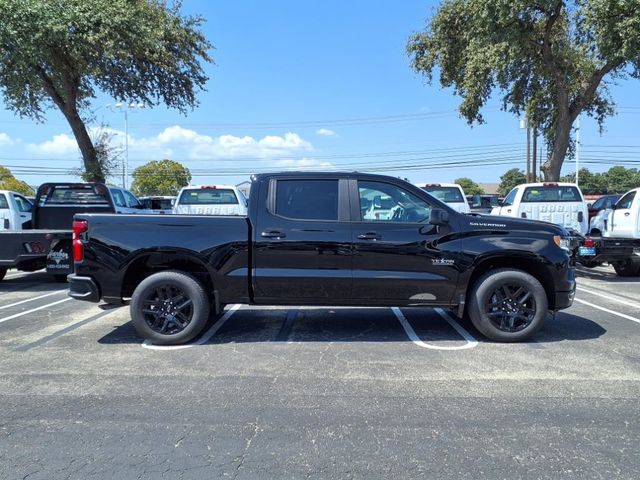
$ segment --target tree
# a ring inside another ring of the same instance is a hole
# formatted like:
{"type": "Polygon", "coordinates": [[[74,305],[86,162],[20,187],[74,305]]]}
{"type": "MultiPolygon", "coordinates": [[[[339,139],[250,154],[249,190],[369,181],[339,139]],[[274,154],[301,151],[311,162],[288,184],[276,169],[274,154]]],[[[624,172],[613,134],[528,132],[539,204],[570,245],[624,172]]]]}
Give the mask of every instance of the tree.
{"type": "Polygon", "coordinates": [[[513,168],[504,173],[500,178],[501,181],[498,188],[498,193],[503,196],[507,195],[514,187],[520,184],[526,183],[526,177],[525,173],[521,170],[517,168],[513,168]]]}
{"type": "Polygon", "coordinates": [[[529,122],[541,131],[547,140],[548,158],[542,167],[546,181],[558,181],[565,155],[570,154],[572,126],[578,115],[583,112],[595,118],[602,129],[605,118],[614,112],[614,104],[607,91],[609,81],[629,77],[640,78],[640,3],[636,0],[446,0],[439,8],[424,32],[413,34],[406,48],[412,59],[412,67],[431,83],[434,70],[438,68],[441,87],[453,87],[455,93],[463,98],[459,110],[468,123],[483,122],[481,110],[496,89],[502,94],[502,109],[519,115],[526,114],[529,122]]]}
{"type": "Polygon", "coordinates": [[[94,178],[101,177],[106,181],[109,177],[113,177],[117,174],[116,170],[122,158],[122,150],[121,146],[113,144],[113,140],[115,133],[104,124],[89,133],[96,153],[96,161],[89,170],[86,167],[72,173],[78,176],[85,182],[92,182],[94,178]]]}
{"type": "Polygon", "coordinates": [[[8,168],[0,166],[0,190],[8,190],[12,191],[28,196],[34,193],[33,189],[25,182],[17,179],[11,172],[8,168]]]}
{"type": "Polygon", "coordinates": [[[181,188],[188,185],[192,178],[189,169],[178,162],[166,159],[161,161],[152,161],[135,169],[133,173],[132,191],[138,196],[159,195],[175,196],[181,188]]]}
{"type": "Polygon", "coordinates": [[[198,29],[204,20],[200,16],[181,17],[179,0],[172,7],[160,0],[0,0],[0,84],[6,105],[21,116],[43,121],[44,112],[54,106],[60,110],[69,124],[80,149],[88,179],[103,182],[105,178],[96,149],[87,130],[90,102],[99,90],[122,102],[139,102],[149,105],[165,104],[184,113],[197,105],[196,93],[201,90],[208,79],[201,68],[200,61],[211,62],[208,51],[212,46],[198,29]]]}
{"type": "Polygon", "coordinates": [[[467,195],[484,194],[484,189],[474,181],[466,177],[462,177],[455,180],[454,179],[454,183],[459,184],[467,195]]]}
{"type": "Polygon", "coordinates": [[[613,166],[604,175],[609,193],[624,193],[633,188],[640,186],[640,173],[637,169],[633,168],[628,169],[622,166],[613,166]]]}
{"type": "MultiPolygon", "coordinates": [[[[579,173],[579,184],[581,191],[585,194],[605,194],[609,192],[606,175],[601,173],[592,173],[588,168],[580,168],[579,173]]],[[[572,183],[575,183],[575,172],[561,178],[561,181],[572,183]]]]}

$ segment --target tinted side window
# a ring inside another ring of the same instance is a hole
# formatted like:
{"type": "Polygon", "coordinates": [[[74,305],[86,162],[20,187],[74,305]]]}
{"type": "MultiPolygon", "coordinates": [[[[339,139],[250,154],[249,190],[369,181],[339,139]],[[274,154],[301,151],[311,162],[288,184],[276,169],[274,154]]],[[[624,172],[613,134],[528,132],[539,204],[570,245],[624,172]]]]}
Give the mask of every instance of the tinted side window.
{"type": "Polygon", "coordinates": [[[276,202],[275,213],[281,216],[296,219],[323,220],[338,221],[338,180],[278,180],[276,184],[276,202]]]}
{"type": "Polygon", "coordinates": [[[0,209],[8,209],[9,207],[5,194],[0,194],[0,209]]]}
{"type": "Polygon", "coordinates": [[[112,188],[111,193],[113,197],[114,204],[118,207],[126,208],[126,205],[123,194],[120,190],[113,189],[112,188]]]}
{"type": "Polygon", "coordinates": [[[618,209],[627,209],[631,208],[631,206],[635,197],[636,192],[634,191],[628,193],[621,198],[616,205],[617,210],[618,209]]]}
{"type": "Polygon", "coordinates": [[[519,189],[515,188],[514,188],[505,198],[503,202],[503,206],[512,206],[514,202],[519,189]]]}
{"type": "Polygon", "coordinates": [[[593,203],[591,208],[594,210],[599,210],[605,208],[605,203],[610,201],[610,197],[606,198],[602,197],[593,203]]]}
{"type": "Polygon", "coordinates": [[[32,205],[30,201],[23,197],[18,195],[14,195],[14,198],[18,208],[20,212],[31,212],[32,208],[32,205]]]}
{"type": "Polygon", "coordinates": [[[398,186],[381,182],[358,181],[361,221],[386,221],[411,223],[416,222],[424,222],[429,219],[431,207],[428,203],[409,192],[398,186]]]}
{"type": "Polygon", "coordinates": [[[129,206],[129,207],[133,208],[137,208],[141,206],[140,203],[136,197],[128,191],[123,191],[123,192],[129,206]]]}

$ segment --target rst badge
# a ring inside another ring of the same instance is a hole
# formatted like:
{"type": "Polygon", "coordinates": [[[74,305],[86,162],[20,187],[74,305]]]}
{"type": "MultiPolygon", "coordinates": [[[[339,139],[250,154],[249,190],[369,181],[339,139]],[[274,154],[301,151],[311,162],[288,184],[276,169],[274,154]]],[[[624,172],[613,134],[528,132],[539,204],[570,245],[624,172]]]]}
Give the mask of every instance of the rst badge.
{"type": "Polygon", "coordinates": [[[432,260],[432,264],[438,266],[449,266],[454,265],[455,261],[453,259],[435,258],[433,259],[432,260]]]}

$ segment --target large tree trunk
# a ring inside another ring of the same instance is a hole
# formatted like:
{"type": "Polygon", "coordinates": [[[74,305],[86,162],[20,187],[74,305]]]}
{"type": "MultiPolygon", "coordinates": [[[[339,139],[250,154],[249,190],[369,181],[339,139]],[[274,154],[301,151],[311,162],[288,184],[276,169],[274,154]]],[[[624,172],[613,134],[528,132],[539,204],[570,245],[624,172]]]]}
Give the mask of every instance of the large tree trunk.
{"type": "Polygon", "coordinates": [[[553,149],[550,156],[541,167],[544,174],[544,181],[559,182],[561,170],[570,142],[570,135],[573,122],[573,118],[568,111],[559,113],[555,127],[554,142],[553,149]]]}
{"type": "Polygon", "coordinates": [[[98,160],[96,151],[90,136],[82,119],[75,108],[68,108],[63,112],[70,125],[77,142],[82,155],[85,171],[87,175],[86,180],[93,182],[100,182],[104,183],[105,177],[102,167],[98,160]]]}

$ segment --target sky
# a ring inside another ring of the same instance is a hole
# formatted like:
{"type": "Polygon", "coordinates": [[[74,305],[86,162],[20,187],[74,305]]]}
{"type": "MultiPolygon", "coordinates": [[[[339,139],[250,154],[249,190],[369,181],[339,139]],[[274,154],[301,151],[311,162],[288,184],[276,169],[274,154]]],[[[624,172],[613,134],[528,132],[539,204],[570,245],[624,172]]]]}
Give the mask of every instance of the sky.
{"type": "MultiPolygon", "coordinates": [[[[127,178],[130,186],[132,170],[148,161],[169,158],[185,164],[193,174],[192,184],[237,183],[248,179],[251,173],[289,169],[327,169],[371,171],[407,178],[414,183],[447,182],[465,176],[478,182],[495,183],[508,168],[525,168],[526,135],[515,115],[500,111],[499,96],[492,99],[483,111],[487,124],[470,126],[456,112],[461,99],[436,83],[429,85],[411,69],[405,47],[410,34],[423,29],[438,2],[422,0],[327,0],[320,2],[293,0],[184,0],[183,13],[204,16],[203,32],[216,48],[210,52],[216,63],[204,65],[209,78],[205,91],[198,94],[199,106],[186,115],[161,107],[129,108],[127,114],[103,93],[91,103],[97,120],[113,131],[113,144],[124,148],[126,129],[128,144],[127,178]]],[[[80,155],[68,124],[54,108],[47,113],[44,124],[17,117],[13,112],[0,107],[0,164],[9,167],[17,177],[34,186],[47,181],[76,181],[73,171],[81,166],[80,155]]],[[[610,87],[620,111],[607,121],[602,135],[593,119],[582,116],[580,131],[580,161],[593,171],[605,171],[614,164],[632,166],[640,160],[640,81],[627,80],[610,87]]],[[[574,172],[575,162],[565,162],[563,173],[574,172]]],[[[109,182],[121,185],[123,168],[109,182]]]]}

